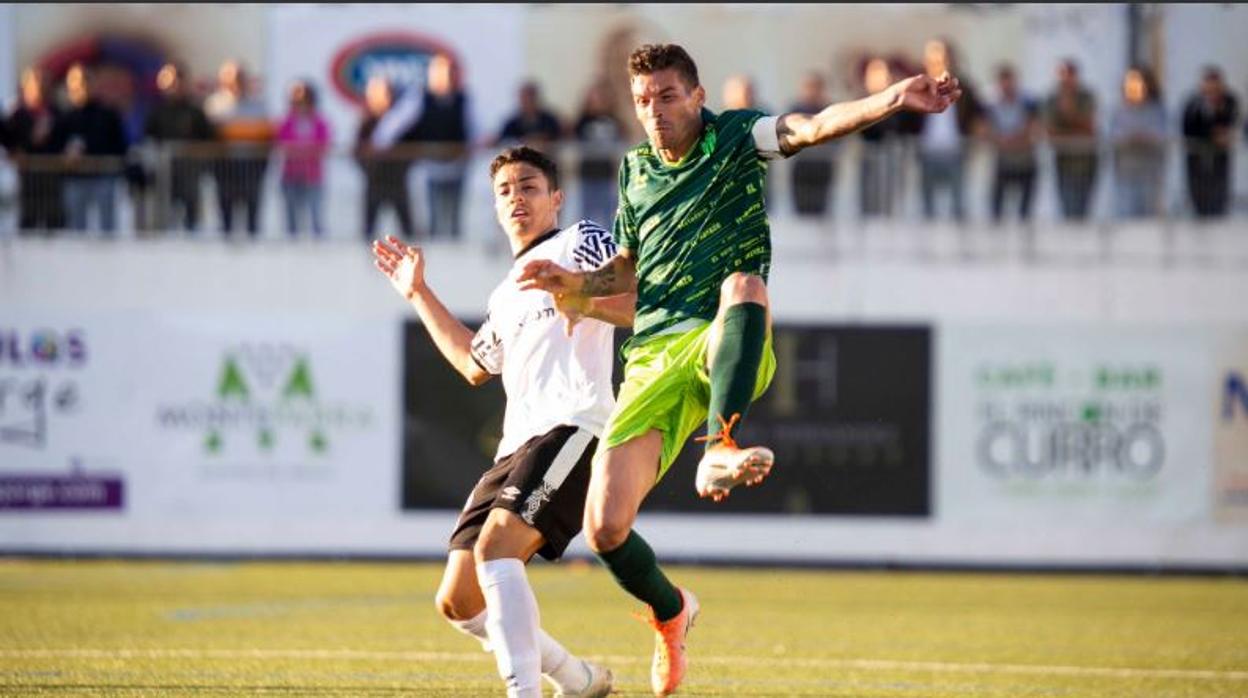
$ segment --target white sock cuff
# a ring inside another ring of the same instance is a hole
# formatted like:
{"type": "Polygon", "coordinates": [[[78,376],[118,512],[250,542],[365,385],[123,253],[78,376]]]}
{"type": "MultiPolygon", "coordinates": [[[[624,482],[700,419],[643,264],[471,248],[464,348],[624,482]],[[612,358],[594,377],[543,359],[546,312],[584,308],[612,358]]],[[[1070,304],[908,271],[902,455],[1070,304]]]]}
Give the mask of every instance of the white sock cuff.
{"type": "Polygon", "coordinates": [[[485,625],[487,617],[487,611],[483,610],[472,618],[464,620],[447,620],[451,625],[465,634],[484,639],[486,635],[485,625]]]}
{"type": "Polygon", "coordinates": [[[477,574],[479,583],[482,587],[495,586],[511,579],[526,579],[524,562],[517,558],[503,558],[477,563],[477,574]]]}

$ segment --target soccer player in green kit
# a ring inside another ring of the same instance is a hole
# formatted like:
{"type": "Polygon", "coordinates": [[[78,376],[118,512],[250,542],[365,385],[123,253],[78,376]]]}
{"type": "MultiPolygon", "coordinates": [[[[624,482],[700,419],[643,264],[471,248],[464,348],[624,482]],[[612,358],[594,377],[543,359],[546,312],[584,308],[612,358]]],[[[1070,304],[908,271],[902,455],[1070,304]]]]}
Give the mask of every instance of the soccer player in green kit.
{"type": "Polygon", "coordinates": [[[625,377],[594,461],[584,520],[586,540],[623,588],[650,607],[657,640],[651,676],[654,693],[663,697],[676,691],[686,671],[685,638],[699,609],[695,595],[672,584],[659,568],[653,551],[632,528],[641,502],[674,461],[689,436],[705,421],[707,446],[694,480],[698,494],[721,502],[737,484],[758,484],[769,472],[775,457],[767,447],[739,447],[731,435],[750,403],[767,388],[775,371],[766,285],[770,264],[770,232],[763,199],[764,163],[853,132],[903,110],[932,113],[946,110],[961,94],[956,78],[914,76],[860,100],[831,105],[815,115],[791,113],[774,118],[753,110],[708,112],[695,64],[683,48],[672,44],[643,46],[632,53],[628,66],[634,108],[649,138],[626,153],[619,174],[619,207],[613,230],[620,254],[595,272],[572,272],[548,261],[531,261],[517,278],[522,288],[540,288],[553,294],[561,311],[574,323],[589,298],[637,292],[634,335],[625,348],[625,377]]]}

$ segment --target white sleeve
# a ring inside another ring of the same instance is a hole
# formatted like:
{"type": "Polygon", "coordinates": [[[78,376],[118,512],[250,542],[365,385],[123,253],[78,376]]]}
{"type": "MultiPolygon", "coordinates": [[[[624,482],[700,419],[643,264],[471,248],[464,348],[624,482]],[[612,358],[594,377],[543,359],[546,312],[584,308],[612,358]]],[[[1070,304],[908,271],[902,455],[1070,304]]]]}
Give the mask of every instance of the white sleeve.
{"type": "Polygon", "coordinates": [[[756,120],[752,129],[752,133],[756,150],[761,158],[769,160],[782,159],[786,155],[781,151],[777,129],[779,117],[767,116],[756,120]]]}
{"type": "Polygon", "coordinates": [[[493,327],[490,316],[488,314],[486,319],[472,339],[470,353],[475,362],[484,370],[491,375],[501,375],[503,368],[504,352],[501,339],[493,327]]]}
{"type": "Polygon", "coordinates": [[[410,127],[418,121],[423,111],[423,90],[417,90],[414,85],[406,89],[400,98],[380,119],[371,136],[371,143],[374,148],[385,149],[394,145],[410,127]]]}
{"type": "Polygon", "coordinates": [[[610,232],[591,220],[583,220],[577,223],[577,229],[571,254],[572,259],[580,271],[594,271],[600,268],[617,255],[617,246],[610,232]]]}

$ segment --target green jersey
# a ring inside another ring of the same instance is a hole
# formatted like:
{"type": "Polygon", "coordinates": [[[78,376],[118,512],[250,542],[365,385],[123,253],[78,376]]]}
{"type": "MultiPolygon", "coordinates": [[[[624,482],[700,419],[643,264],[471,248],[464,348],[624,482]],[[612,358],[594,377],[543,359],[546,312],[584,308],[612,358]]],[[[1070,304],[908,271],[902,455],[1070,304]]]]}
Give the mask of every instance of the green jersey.
{"type": "Polygon", "coordinates": [[[770,233],[763,199],[765,168],[764,154],[778,154],[778,145],[765,151],[755,142],[754,127],[764,113],[747,110],[726,111],[718,115],[703,109],[704,130],[698,142],[680,163],[666,164],[648,141],[632,148],[623,156],[619,177],[619,207],[613,233],[618,245],[630,251],[636,263],[637,293],[634,342],[653,336],[689,320],[713,320],[718,308],[720,286],[728,274],[740,271],[768,278],[771,254],[770,233]]]}

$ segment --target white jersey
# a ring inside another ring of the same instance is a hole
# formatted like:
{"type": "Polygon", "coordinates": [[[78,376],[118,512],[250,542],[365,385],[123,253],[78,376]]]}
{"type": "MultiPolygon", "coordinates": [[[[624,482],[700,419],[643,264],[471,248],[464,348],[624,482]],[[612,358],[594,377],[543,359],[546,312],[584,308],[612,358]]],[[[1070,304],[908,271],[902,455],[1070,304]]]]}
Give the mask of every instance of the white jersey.
{"type": "Polygon", "coordinates": [[[510,455],[530,439],[561,425],[579,426],[599,437],[614,406],[612,375],[614,363],[613,325],[588,318],[577,323],[571,338],[566,335],[564,318],[555,308],[552,295],[542,290],[520,291],[516,279],[523,267],[532,260],[545,259],[571,270],[588,271],[596,270],[616,255],[616,246],[609,232],[591,221],[583,220],[564,229],[548,232],[519,254],[507,276],[491,294],[486,319],[472,340],[471,355],[485,372],[501,376],[507,398],[502,439],[494,460],[510,455]]]}

